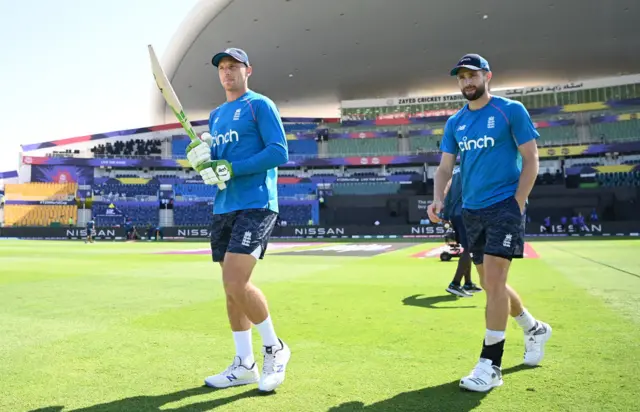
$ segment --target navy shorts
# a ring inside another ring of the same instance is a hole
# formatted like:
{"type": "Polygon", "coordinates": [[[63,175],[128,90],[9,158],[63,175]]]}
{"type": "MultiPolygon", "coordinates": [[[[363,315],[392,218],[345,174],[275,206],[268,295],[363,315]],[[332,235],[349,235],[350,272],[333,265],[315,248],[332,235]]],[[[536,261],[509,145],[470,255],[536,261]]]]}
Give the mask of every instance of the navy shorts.
{"type": "Polygon", "coordinates": [[[485,254],[499,257],[510,260],[514,258],[522,258],[524,251],[524,242],[526,214],[522,214],[516,199],[512,196],[485,208],[476,210],[468,209],[463,209],[464,226],[466,230],[471,256],[474,264],[482,264],[485,254]]]}
{"type": "Polygon", "coordinates": [[[451,224],[455,233],[455,237],[456,241],[461,245],[465,252],[468,252],[468,243],[467,236],[464,224],[462,215],[458,215],[451,218],[451,224]]]}
{"type": "Polygon", "coordinates": [[[248,209],[222,214],[214,215],[211,227],[211,244],[212,258],[214,262],[222,262],[226,252],[251,255],[258,259],[263,259],[270,237],[275,225],[277,214],[269,209],[248,209]]]}

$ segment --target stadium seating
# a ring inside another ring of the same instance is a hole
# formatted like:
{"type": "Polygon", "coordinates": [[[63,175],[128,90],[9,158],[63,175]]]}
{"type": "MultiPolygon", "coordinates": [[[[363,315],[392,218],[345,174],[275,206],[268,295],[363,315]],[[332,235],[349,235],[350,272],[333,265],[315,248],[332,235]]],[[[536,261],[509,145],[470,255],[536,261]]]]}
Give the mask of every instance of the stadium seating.
{"type": "Polygon", "coordinates": [[[602,173],[598,173],[596,176],[596,181],[602,186],[606,187],[610,187],[629,186],[640,187],[640,172],[636,171],[632,172],[624,172],[602,173]]]}
{"type": "Polygon", "coordinates": [[[291,140],[287,141],[289,154],[294,156],[297,155],[318,155],[318,148],[317,144],[315,140],[291,140]]]}
{"type": "Polygon", "coordinates": [[[303,183],[299,184],[278,184],[278,198],[296,198],[303,199],[316,194],[316,185],[312,183],[303,183]]]}
{"type": "Polygon", "coordinates": [[[543,127],[537,129],[540,134],[540,138],[538,140],[538,144],[541,145],[566,144],[569,143],[577,142],[577,134],[575,126],[571,125],[569,126],[543,127]]]}
{"type": "Polygon", "coordinates": [[[173,136],[172,141],[172,154],[173,158],[177,159],[181,159],[186,158],[186,151],[187,147],[190,142],[189,136],[173,136]]]}
{"type": "Polygon", "coordinates": [[[173,208],[174,224],[178,226],[195,226],[208,225],[211,223],[211,219],[213,212],[213,204],[209,202],[184,202],[176,201],[173,208]]]}
{"type": "Polygon", "coordinates": [[[307,225],[312,218],[312,206],[305,204],[303,205],[281,205],[279,208],[279,216],[280,220],[285,221],[287,225],[307,225]]]}
{"type": "Polygon", "coordinates": [[[442,137],[441,135],[429,135],[427,136],[411,136],[409,139],[410,148],[412,152],[426,152],[430,151],[439,150],[439,143],[442,137]]]}
{"type": "Polygon", "coordinates": [[[92,207],[92,213],[95,219],[97,226],[109,226],[122,225],[124,221],[125,217],[131,217],[134,225],[140,226],[149,224],[158,225],[159,221],[159,210],[158,203],[154,202],[145,203],[143,202],[118,202],[114,205],[121,215],[107,215],[106,212],[109,206],[108,204],[94,204],[92,207]]]}
{"type": "MultiPolygon", "coordinates": [[[[306,139],[302,140],[288,140],[287,143],[290,155],[296,156],[297,155],[317,155],[318,149],[316,141],[312,139],[306,139]]],[[[175,136],[172,140],[172,155],[174,159],[181,159],[186,158],[186,149],[190,141],[186,136],[175,136]]]]}
{"type": "Polygon", "coordinates": [[[122,184],[106,183],[102,185],[93,185],[94,192],[100,193],[104,197],[108,199],[122,198],[124,194],[124,198],[134,198],[144,196],[157,196],[159,186],[152,184],[122,184]]]}
{"type": "Polygon", "coordinates": [[[384,183],[376,182],[368,182],[364,183],[341,183],[333,185],[333,195],[378,195],[395,194],[399,191],[401,186],[399,183],[383,182],[384,183]]]}
{"type": "Polygon", "coordinates": [[[61,225],[68,225],[69,218],[72,218],[74,223],[77,222],[77,209],[76,205],[5,205],[4,211],[5,215],[5,224],[9,226],[48,226],[57,223],[61,225]]]}
{"type": "Polygon", "coordinates": [[[318,126],[317,123],[284,123],[283,125],[286,133],[303,132],[307,132],[315,130],[318,126]]]}
{"type": "Polygon", "coordinates": [[[369,156],[395,154],[399,152],[397,138],[367,138],[363,139],[330,139],[327,146],[329,155],[336,157],[347,156],[369,156]]]}
{"type": "Polygon", "coordinates": [[[178,184],[174,185],[175,196],[180,196],[197,199],[213,199],[217,192],[217,186],[211,185],[199,184],[196,183],[192,184],[178,184]]]}
{"type": "Polygon", "coordinates": [[[640,137],[640,120],[636,119],[631,120],[606,123],[597,123],[591,124],[590,129],[591,135],[594,137],[603,137],[605,141],[639,139],[640,137]]]}
{"type": "Polygon", "coordinates": [[[39,200],[66,200],[74,197],[77,190],[77,183],[24,183],[22,184],[5,184],[5,193],[7,200],[30,200],[34,201],[39,200]]]}
{"type": "Polygon", "coordinates": [[[100,144],[90,150],[95,155],[110,157],[113,156],[143,156],[160,157],[162,152],[161,149],[162,141],[157,139],[138,139],[134,140],[109,142],[105,144],[100,144]]]}

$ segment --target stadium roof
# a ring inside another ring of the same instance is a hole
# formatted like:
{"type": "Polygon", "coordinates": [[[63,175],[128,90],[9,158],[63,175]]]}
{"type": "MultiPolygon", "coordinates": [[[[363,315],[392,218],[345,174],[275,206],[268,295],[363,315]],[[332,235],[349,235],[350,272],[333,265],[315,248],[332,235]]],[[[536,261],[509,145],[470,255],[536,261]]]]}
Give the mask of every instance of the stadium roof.
{"type": "MultiPolygon", "coordinates": [[[[408,96],[418,94],[456,92],[455,86],[447,71],[464,53],[477,52],[488,59],[494,72],[493,88],[529,86],[583,80],[597,77],[640,72],[640,56],[637,52],[638,22],[640,18],[640,4],[634,0],[607,2],[588,0],[529,2],[502,0],[455,0],[449,1],[415,0],[201,0],[184,20],[162,60],[175,89],[192,120],[206,118],[210,110],[225,100],[211,61],[212,54],[228,47],[241,47],[247,52],[254,68],[249,87],[270,96],[278,105],[283,116],[337,117],[340,100],[408,96]]],[[[154,95],[154,122],[175,122],[156,89],[154,95]]]]}

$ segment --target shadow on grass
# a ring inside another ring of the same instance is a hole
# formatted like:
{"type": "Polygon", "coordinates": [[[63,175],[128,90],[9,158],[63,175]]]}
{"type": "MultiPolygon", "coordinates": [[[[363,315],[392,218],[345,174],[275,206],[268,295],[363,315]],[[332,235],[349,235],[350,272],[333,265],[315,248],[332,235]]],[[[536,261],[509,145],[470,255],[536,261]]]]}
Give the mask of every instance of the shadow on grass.
{"type": "Polygon", "coordinates": [[[420,297],[424,295],[417,294],[406,298],[402,301],[404,305],[420,307],[432,309],[464,309],[475,308],[478,306],[436,306],[437,304],[447,302],[451,302],[459,300],[464,300],[466,301],[474,298],[459,298],[450,294],[445,295],[425,297],[420,297]]]}
{"type": "MultiPolygon", "coordinates": [[[[353,411],[374,412],[392,411],[396,412],[419,411],[423,412],[434,411],[450,411],[463,412],[470,411],[478,407],[483,399],[489,393],[479,393],[466,391],[459,388],[459,380],[444,384],[398,394],[391,398],[366,406],[360,401],[347,402],[335,407],[330,408],[327,412],[349,412],[353,411]]],[[[533,369],[524,365],[503,369],[503,376],[523,370],[533,369]]]]}
{"type": "Polygon", "coordinates": [[[223,398],[210,400],[170,409],[159,409],[169,403],[176,402],[194,396],[209,394],[218,390],[203,386],[166,394],[153,396],[138,396],[122,399],[78,409],[67,409],[63,406],[54,406],[32,410],[30,412],[113,412],[144,412],[159,411],[184,412],[197,412],[208,411],[231,403],[246,398],[258,396],[269,396],[274,393],[269,394],[265,394],[255,389],[223,398]]]}

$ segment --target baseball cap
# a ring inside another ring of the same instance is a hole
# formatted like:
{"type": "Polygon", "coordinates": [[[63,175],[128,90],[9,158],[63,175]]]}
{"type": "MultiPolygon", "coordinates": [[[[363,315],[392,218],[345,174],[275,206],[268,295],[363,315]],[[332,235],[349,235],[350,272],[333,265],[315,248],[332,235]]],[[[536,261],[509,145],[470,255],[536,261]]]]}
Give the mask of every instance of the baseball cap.
{"type": "Polygon", "coordinates": [[[466,54],[460,59],[456,65],[450,72],[451,76],[456,76],[460,68],[467,68],[471,70],[479,70],[490,71],[489,62],[481,56],[477,54],[466,54]]]}
{"type": "Polygon", "coordinates": [[[250,66],[248,56],[246,52],[238,48],[229,48],[220,53],[215,54],[212,59],[212,64],[217,67],[218,67],[220,60],[225,57],[230,57],[248,66],[250,66]]]}

